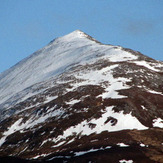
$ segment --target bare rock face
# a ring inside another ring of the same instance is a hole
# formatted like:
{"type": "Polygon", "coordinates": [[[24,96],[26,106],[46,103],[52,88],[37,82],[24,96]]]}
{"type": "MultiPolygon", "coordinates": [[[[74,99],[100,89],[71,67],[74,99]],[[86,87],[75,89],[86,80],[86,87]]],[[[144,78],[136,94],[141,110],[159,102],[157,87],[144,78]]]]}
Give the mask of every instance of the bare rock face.
{"type": "Polygon", "coordinates": [[[118,46],[105,45],[97,41],[93,38],[81,31],[77,30],[65,36],[56,39],[46,46],[1,74],[0,76],[0,159],[4,162],[18,161],[25,162],[90,162],[131,163],[146,163],[163,162],[163,62],[157,61],[146,56],[138,52],[118,46]]]}

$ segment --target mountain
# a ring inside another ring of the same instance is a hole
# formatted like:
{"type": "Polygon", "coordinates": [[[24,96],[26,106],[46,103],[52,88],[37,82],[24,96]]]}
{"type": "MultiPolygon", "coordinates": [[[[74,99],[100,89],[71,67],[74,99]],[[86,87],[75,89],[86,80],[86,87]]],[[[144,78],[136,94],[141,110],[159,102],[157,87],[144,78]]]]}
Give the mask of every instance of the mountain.
{"type": "Polygon", "coordinates": [[[163,162],[163,62],[152,59],[136,51],[118,46],[108,45],[103,44],[81,31],[77,30],[67,35],[53,40],[49,44],[18,63],[14,66],[0,74],[0,156],[2,161],[20,160],[25,159],[21,162],[108,162],[112,163],[121,162],[125,162],[130,163],[134,162],[143,163],[163,162]]]}

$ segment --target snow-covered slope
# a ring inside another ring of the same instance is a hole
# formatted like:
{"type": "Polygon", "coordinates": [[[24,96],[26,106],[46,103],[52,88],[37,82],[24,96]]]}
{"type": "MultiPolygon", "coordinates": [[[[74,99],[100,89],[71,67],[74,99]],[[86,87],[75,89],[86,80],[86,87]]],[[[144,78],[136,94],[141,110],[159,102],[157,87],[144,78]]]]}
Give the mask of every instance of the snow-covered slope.
{"type": "Polygon", "coordinates": [[[104,151],[109,152],[119,150],[119,159],[118,161],[116,156],[114,162],[127,159],[132,161],[138,154],[145,161],[151,161],[141,152],[142,148],[147,153],[149,153],[147,146],[157,146],[157,154],[160,152],[162,144],[160,135],[163,133],[163,114],[162,110],[163,106],[163,63],[150,58],[130,49],[123,48],[119,46],[105,45],[79,30],[77,30],[65,36],[56,39],[46,46],[20,62],[0,75],[0,156],[10,155],[25,158],[52,160],[83,157],[89,153],[100,152],[104,151]],[[122,148],[128,148],[129,157],[124,156],[122,148]],[[154,135],[158,135],[156,141],[147,141],[153,139],[154,135]],[[133,146],[138,151],[137,155],[132,150],[133,146]],[[132,159],[131,155],[135,155],[132,159]]]}
{"type": "MultiPolygon", "coordinates": [[[[4,103],[6,101],[17,93],[32,85],[36,84],[36,83],[44,81],[54,76],[59,75],[69,69],[75,65],[79,65],[88,63],[92,62],[96,60],[96,58],[100,58],[101,56],[106,57],[112,61],[120,61],[137,59],[137,57],[129,53],[124,51],[119,47],[108,45],[102,45],[84,33],[78,30],[77,30],[67,35],[56,39],[49,44],[45,47],[20,62],[13,67],[1,74],[0,75],[0,104],[4,103]]],[[[5,106],[1,105],[2,109],[5,106]]],[[[18,99],[12,99],[13,101],[18,99]]]]}

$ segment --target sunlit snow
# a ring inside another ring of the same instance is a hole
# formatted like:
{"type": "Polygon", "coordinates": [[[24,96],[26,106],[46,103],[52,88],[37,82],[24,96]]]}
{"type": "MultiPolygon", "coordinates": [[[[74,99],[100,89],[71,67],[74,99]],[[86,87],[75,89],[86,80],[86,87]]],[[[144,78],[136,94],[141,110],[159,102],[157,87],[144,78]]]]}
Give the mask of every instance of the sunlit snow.
{"type": "Polygon", "coordinates": [[[127,97],[123,95],[119,95],[118,90],[127,89],[131,88],[125,84],[128,82],[132,80],[124,78],[123,77],[115,78],[113,76],[113,70],[119,66],[120,65],[116,64],[104,68],[100,70],[86,71],[81,73],[75,74],[75,77],[78,79],[84,80],[78,83],[74,84],[73,84],[71,89],[66,89],[69,91],[75,89],[77,87],[84,85],[89,85],[87,84],[95,85],[99,85],[105,82],[109,82],[107,86],[106,85],[102,86],[105,88],[105,92],[101,95],[98,96],[104,98],[111,98],[116,99],[121,98],[125,98],[127,97]]]}
{"type": "Polygon", "coordinates": [[[80,102],[80,100],[74,99],[65,103],[71,105],[72,105],[76,103],[80,102]]]}
{"type": "Polygon", "coordinates": [[[133,163],[133,160],[128,160],[122,159],[124,160],[119,160],[119,163],[133,163]]]}
{"type": "Polygon", "coordinates": [[[121,147],[127,147],[130,146],[123,143],[118,143],[117,145],[121,147]]]}
{"type": "Polygon", "coordinates": [[[140,145],[141,147],[145,147],[146,145],[142,143],[140,145]]]}
{"type": "Polygon", "coordinates": [[[155,119],[153,121],[153,126],[156,127],[163,128],[163,119],[159,118],[155,119]]]}
{"type": "Polygon", "coordinates": [[[8,136],[12,134],[17,131],[24,132],[25,132],[25,129],[32,128],[37,125],[46,121],[48,118],[55,117],[59,118],[64,113],[63,111],[59,109],[55,109],[55,107],[54,107],[50,109],[49,109],[45,115],[41,116],[33,116],[24,123],[22,122],[23,118],[18,119],[15,123],[10,126],[3,134],[3,136],[0,140],[0,146],[4,143],[7,137],[8,136]]]}
{"type": "Polygon", "coordinates": [[[156,67],[149,65],[151,64],[145,61],[135,61],[132,63],[134,63],[141,66],[145,67],[153,71],[155,71],[159,72],[161,70],[154,68],[156,67]]]}
{"type": "Polygon", "coordinates": [[[84,135],[89,135],[93,133],[100,133],[103,131],[107,131],[111,132],[115,131],[119,131],[127,129],[136,129],[141,130],[148,129],[148,128],[141,124],[136,117],[133,117],[130,112],[130,114],[124,114],[123,111],[117,113],[112,110],[113,106],[111,107],[107,107],[105,113],[102,114],[102,117],[101,117],[97,119],[93,119],[87,122],[87,120],[82,121],[82,122],[75,126],[71,126],[71,127],[64,131],[63,135],[58,136],[58,137],[53,139],[54,142],[57,142],[62,139],[66,139],[67,137],[72,135],[72,133],[74,133],[84,135]],[[113,126],[111,122],[105,123],[108,117],[112,117],[116,119],[117,119],[117,123],[114,125],[113,126]],[[89,127],[88,123],[92,123],[96,125],[93,129],[89,127]]]}

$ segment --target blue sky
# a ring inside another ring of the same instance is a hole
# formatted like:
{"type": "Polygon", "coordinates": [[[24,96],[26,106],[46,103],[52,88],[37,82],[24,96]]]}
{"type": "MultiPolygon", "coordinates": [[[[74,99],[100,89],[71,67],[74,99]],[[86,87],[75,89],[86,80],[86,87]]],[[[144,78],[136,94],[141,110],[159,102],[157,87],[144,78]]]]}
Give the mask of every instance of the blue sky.
{"type": "Polygon", "coordinates": [[[103,43],[115,45],[119,45],[139,51],[148,56],[158,60],[163,60],[163,46],[162,48],[163,40],[163,0],[0,0],[0,72],[1,72],[9,68],[24,58],[28,56],[37,50],[43,47],[55,38],[69,33],[77,29],[79,29],[92,36],[103,43]]]}

